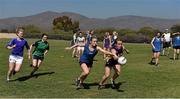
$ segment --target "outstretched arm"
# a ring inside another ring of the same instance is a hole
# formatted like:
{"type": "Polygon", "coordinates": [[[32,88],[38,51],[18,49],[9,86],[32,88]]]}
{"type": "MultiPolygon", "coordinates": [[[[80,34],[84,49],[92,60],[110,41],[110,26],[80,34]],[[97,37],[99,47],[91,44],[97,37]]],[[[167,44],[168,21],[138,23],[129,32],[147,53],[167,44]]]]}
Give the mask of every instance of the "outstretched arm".
{"type": "Polygon", "coordinates": [[[104,53],[105,54],[112,56],[116,58],[117,58],[117,55],[114,53],[112,53],[101,48],[102,47],[97,46],[97,50],[98,50],[104,53]]]}
{"type": "Polygon", "coordinates": [[[84,44],[80,44],[82,45],[76,44],[70,47],[67,47],[64,49],[68,50],[72,49],[76,47],[80,46],[84,47],[86,45],[84,44]]]}

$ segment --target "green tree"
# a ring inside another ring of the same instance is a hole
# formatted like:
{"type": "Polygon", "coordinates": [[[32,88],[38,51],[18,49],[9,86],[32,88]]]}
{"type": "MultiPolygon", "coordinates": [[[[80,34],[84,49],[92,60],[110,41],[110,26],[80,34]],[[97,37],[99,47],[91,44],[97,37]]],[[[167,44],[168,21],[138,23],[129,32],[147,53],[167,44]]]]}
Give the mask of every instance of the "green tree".
{"type": "Polygon", "coordinates": [[[125,36],[136,35],[136,31],[132,30],[127,28],[128,29],[121,29],[116,32],[118,32],[120,36],[125,36]]]}
{"type": "Polygon", "coordinates": [[[153,34],[158,30],[155,30],[151,27],[143,27],[137,32],[139,33],[147,37],[147,36],[151,38],[155,35],[153,34]]]}
{"type": "Polygon", "coordinates": [[[25,31],[25,32],[30,33],[41,33],[40,29],[37,27],[33,25],[27,25],[23,27],[25,31]]]}
{"type": "Polygon", "coordinates": [[[59,29],[60,30],[68,31],[75,30],[79,28],[79,22],[77,21],[72,22],[71,18],[70,18],[67,16],[61,16],[63,17],[58,17],[53,20],[53,30],[59,29]]]}
{"type": "Polygon", "coordinates": [[[175,24],[177,25],[173,25],[171,28],[171,31],[174,32],[180,32],[180,24],[175,24]]]}
{"type": "Polygon", "coordinates": [[[9,32],[8,29],[1,29],[0,33],[1,32],[4,33],[8,33],[9,32]]]}

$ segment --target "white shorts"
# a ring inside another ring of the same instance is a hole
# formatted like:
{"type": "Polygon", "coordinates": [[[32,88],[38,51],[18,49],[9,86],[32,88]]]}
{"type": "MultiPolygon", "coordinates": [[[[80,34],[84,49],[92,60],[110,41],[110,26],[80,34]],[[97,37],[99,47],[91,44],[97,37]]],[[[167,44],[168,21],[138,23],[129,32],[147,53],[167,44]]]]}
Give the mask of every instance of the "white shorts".
{"type": "Polygon", "coordinates": [[[81,51],[80,50],[84,51],[84,47],[79,47],[78,45],[77,50],[81,51]]]}
{"type": "Polygon", "coordinates": [[[22,64],[23,60],[23,57],[15,55],[10,55],[9,58],[9,63],[11,63],[22,64]]]}

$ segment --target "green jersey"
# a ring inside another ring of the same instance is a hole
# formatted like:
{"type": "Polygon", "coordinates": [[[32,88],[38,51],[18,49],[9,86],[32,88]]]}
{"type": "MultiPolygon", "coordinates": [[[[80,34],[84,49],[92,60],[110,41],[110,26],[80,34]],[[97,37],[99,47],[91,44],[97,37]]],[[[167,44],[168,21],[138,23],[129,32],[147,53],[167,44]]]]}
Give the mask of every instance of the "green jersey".
{"type": "Polygon", "coordinates": [[[49,45],[47,41],[42,42],[44,41],[40,40],[37,40],[39,41],[36,41],[33,45],[35,48],[33,52],[33,56],[34,55],[41,57],[44,57],[44,52],[47,50],[49,50],[49,45]]]}

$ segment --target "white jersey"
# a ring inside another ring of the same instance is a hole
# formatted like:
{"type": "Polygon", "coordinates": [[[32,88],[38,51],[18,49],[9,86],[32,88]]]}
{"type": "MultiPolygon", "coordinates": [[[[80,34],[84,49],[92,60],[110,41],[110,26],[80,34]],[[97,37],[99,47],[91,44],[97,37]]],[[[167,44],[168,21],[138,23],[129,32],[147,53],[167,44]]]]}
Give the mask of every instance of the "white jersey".
{"type": "Polygon", "coordinates": [[[76,35],[75,33],[73,36],[73,42],[75,45],[76,42],[76,38],[77,40],[76,35]]]}
{"type": "Polygon", "coordinates": [[[171,34],[170,33],[166,33],[164,34],[165,42],[170,42],[171,40],[171,34]]]}
{"type": "Polygon", "coordinates": [[[83,44],[85,40],[85,37],[81,36],[83,37],[78,36],[80,37],[77,37],[77,43],[79,44],[83,44]]]}

